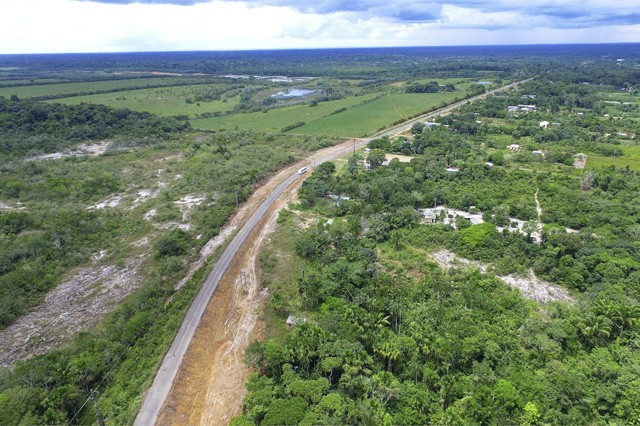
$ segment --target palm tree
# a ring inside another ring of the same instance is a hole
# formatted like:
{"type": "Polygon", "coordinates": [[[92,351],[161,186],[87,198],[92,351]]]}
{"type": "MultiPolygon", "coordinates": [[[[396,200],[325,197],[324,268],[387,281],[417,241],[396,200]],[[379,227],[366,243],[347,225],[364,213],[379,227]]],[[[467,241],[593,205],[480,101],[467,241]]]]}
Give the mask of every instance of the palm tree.
{"type": "Polygon", "coordinates": [[[390,372],[392,371],[393,363],[401,354],[400,348],[397,346],[396,342],[387,340],[383,342],[377,347],[374,347],[374,352],[379,353],[383,358],[388,360],[387,365],[387,371],[390,372]]]}
{"type": "Polygon", "coordinates": [[[602,315],[597,316],[592,313],[581,322],[582,332],[585,336],[585,345],[586,345],[588,337],[601,338],[605,338],[610,336],[611,331],[610,320],[606,316],[602,315]]]}
{"type": "Polygon", "coordinates": [[[640,307],[637,305],[631,306],[623,303],[619,303],[615,308],[613,315],[613,320],[620,323],[620,325],[616,324],[620,330],[620,335],[622,335],[625,326],[632,327],[635,325],[640,318],[640,307]]]}
{"type": "Polygon", "coordinates": [[[615,313],[616,307],[613,303],[609,300],[600,299],[593,304],[595,308],[598,313],[607,317],[611,319],[615,313]]]}
{"type": "Polygon", "coordinates": [[[411,360],[407,362],[406,366],[407,370],[410,374],[414,376],[415,382],[417,384],[419,374],[420,375],[422,375],[423,371],[423,365],[414,358],[411,359],[411,360]]]}

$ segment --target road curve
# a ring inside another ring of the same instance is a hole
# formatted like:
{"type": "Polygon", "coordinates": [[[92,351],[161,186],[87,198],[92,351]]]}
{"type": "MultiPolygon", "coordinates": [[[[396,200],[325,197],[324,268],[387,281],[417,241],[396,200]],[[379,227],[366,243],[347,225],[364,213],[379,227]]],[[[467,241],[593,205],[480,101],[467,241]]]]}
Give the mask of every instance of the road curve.
{"type": "MultiPolygon", "coordinates": [[[[284,180],[267,198],[258,208],[236,235],[224,251],[207,278],[188,311],[179,330],[156,375],[152,385],[149,389],[134,423],[135,426],[144,426],[155,425],[160,411],[169,393],[181,363],[207,305],[226,269],[240,247],[259,221],[279,196],[296,180],[302,176],[296,172],[284,180]]],[[[476,100],[493,93],[508,89],[521,82],[517,82],[464,100],[413,120],[407,123],[375,136],[380,137],[394,134],[407,129],[417,121],[423,121],[454,109],[468,102],[476,100]]],[[[362,139],[353,146],[313,162],[314,166],[341,156],[346,155],[363,146],[374,138],[362,139]]]]}

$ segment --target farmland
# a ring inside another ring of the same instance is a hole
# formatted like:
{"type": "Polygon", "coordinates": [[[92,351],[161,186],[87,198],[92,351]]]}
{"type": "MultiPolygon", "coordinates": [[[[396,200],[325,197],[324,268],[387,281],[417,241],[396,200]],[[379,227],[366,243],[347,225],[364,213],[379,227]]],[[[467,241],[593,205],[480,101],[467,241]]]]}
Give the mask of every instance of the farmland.
{"type": "Polygon", "coordinates": [[[311,108],[306,103],[270,111],[266,113],[259,112],[253,113],[228,115],[192,120],[192,125],[197,128],[217,130],[224,129],[251,129],[257,131],[278,132],[287,127],[301,122],[305,125],[293,128],[288,132],[315,135],[342,136],[342,137],[371,135],[381,128],[434,109],[445,103],[449,103],[465,95],[465,92],[418,94],[375,92],[364,95],[350,97],[334,101],[323,102],[311,108]]]}
{"type": "Polygon", "coordinates": [[[161,116],[176,116],[183,115],[192,117],[204,113],[214,113],[231,111],[238,102],[238,97],[232,99],[198,103],[186,103],[185,99],[192,95],[196,89],[209,87],[204,85],[180,86],[133,90],[127,90],[109,93],[71,97],[62,99],[55,99],[47,102],[58,102],[71,105],[83,103],[102,104],[117,108],[126,108],[136,111],[146,111],[161,116]]]}
{"type": "MultiPolygon", "coordinates": [[[[121,79],[97,81],[52,84],[38,84],[13,87],[8,87],[0,88],[0,96],[9,97],[16,94],[20,99],[27,98],[61,97],[75,94],[94,93],[98,92],[126,90],[133,87],[166,86],[181,84],[188,84],[198,80],[189,79],[179,80],[175,78],[137,78],[133,79],[121,79]]],[[[33,82],[39,82],[39,79],[33,82]]]]}
{"type": "Polygon", "coordinates": [[[444,102],[450,104],[460,93],[407,94],[406,94],[399,93],[382,97],[372,102],[356,106],[339,114],[328,116],[316,121],[311,122],[293,131],[296,132],[315,135],[324,134],[332,136],[366,136],[374,134],[377,130],[387,127],[395,123],[435,109],[444,102]]]}

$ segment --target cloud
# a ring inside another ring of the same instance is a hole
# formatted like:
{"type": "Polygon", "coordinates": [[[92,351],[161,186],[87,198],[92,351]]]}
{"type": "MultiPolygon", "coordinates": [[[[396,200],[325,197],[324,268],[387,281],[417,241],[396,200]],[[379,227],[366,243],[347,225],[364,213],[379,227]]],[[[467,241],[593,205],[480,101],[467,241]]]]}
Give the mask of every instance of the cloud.
{"type": "MultiPolygon", "coordinates": [[[[466,15],[475,15],[479,17],[490,17],[495,21],[496,14],[505,14],[504,16],[520,16],[523,20],[518,24],[530,27],[532,23],[539,24],[543,22],[550,27],[567,28],[577,28],[598,26],[609,22],[621,25],[630,25],[637,24],[640,10],[637,0],[448,0],[442,1],[390,0],[321,0],[311,1],[289,0],[245,0],[240,2],[250,8],[275,7],[287,8],[302,14],[328,15],[337,14],[347,14],[351,21],[377,19],[390,22],[436,22],[444,18],[449,26],[456,24],[441,13],[444,8],[466,10],[466,15]]],[[[180,6],[191,6],[202,3],[207,3],[212,0],[77,0],[75,1],[126,5],[136,3],[153,5],[168,4],[180,6]]],[[[478,28],[485,28],[483,19],[475,19],[478,28]]],[[[472,19],[466,19],[459,27],[464,28],[468,27],[472,19]]],[[[236,0],[221,0],[228,4],[238,3],[236,0]]],[[[501,28],[491,23],[489,28],[501,28]]]]}
{"type": "Polygon", "coordinates": [[[227,0],[2,0],[10,12],[0,29],[0,53],[108,52],[113,51],[210,50],[346,47],[561,43],[640,42],[640,8],[635,0],[532,0],[448,0],[441,2],[410,0],[319,0],[312,2],[295,0],[247,0],[243,2],[227,0]]]}
{"type": "Polygon", "coordinates": [[[188,6],[192,6],[199,3],[207,3],[211,0],[75,0],[82,2],[90,2],[108,4],[127,5],[136,3],[140,4],[159,5],[167,5],[188,6]]]}

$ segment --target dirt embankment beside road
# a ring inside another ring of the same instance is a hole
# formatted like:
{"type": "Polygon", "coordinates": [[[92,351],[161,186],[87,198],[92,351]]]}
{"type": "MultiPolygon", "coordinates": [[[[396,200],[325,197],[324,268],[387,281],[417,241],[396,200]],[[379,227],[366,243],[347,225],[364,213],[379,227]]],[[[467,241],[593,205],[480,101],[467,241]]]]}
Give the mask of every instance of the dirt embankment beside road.
{"type": "MultiPolygon", "coordinates": [[[[231,417],[241,414],[242,402],[246,391],[244,387],[249,371],[244,365],[244,350],[250,342],[264,336],[265,329],[258,316],[268,294],[262,289],[257,259],[260,250],[275,228],[278,214],[296,194],[304,179],[297,179],[273,205],[256,226],[236,255],[225,273],[208,305],[177,375],[170,393],[158,417],[157,425],[227,425],[231,417]]],[[[312,166],[320,159],[353,146],[353,140],[321,150],[304,160],[281,171],[252,194],[230,221],[228,226],[239,229],[274,189],[289,176],[303,166],[312,166]]]]}

